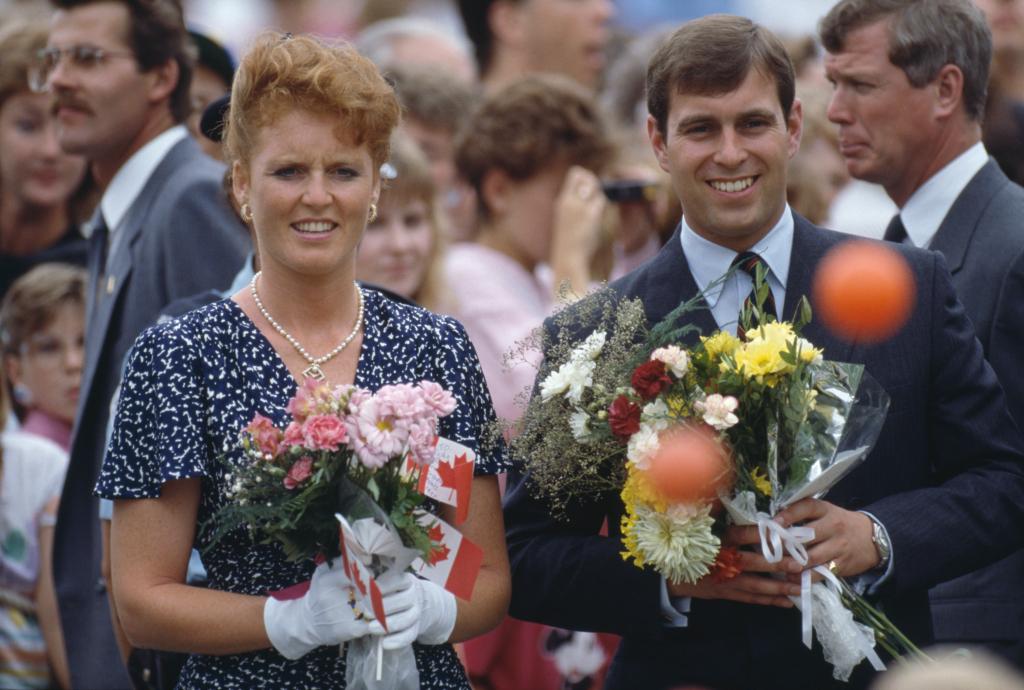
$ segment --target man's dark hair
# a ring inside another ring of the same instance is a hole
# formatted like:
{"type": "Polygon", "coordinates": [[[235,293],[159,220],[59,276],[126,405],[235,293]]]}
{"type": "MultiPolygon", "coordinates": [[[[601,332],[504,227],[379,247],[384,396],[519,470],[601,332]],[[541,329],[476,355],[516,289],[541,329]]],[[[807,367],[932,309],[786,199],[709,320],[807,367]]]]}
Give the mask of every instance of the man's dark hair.
{"type": "MultiPolygon", "coordinates": [[[[172,115],[177,122],[182,122],[190,115],[191,107],[190,92],[194,61],[189,45],[180,2],[176,0],[114,0],[127,8],[130,20],[128,40],[141,71],[148,71],[173,60],[177,63],[179,72],[178,81],[170,96],[169,105],[172,115]]],[[[66,10],[110,0],[51,0],[56,8],[66,10]]]]}
{"type": "Polygon", "coordinates": [[[976,122],[982,118],[987,95],[989,68],[992,55],[992,38],[983,13],[971,0],[843,0],[832,8],[820,23],[819,30],[823,46],[832,54],[842,52],[846,39],[851,32],[880,21],[888,21],[889,45],[888,60],[903,71],[914,88],[921,88],[931,82],[945,65],[956,65],[964,75],[963,100],[967,115],[976,122]]]}
{"type": "Polygon", "coordinates": [[[648,111],[655,119],[662,134],[666,134],[668,113],[672,93],[712,96],[727,94],[740,86],[753,68],[775,83],[783,114],[788,119],[795,95],[795,78],[793,66],[783,45],[775,35],[746,18],[732,15],[715,14],[687,22],[662,44],[649,62],[646,85],[648,111]]]}
{"type": "Polygon", "coordinates": [[[492,6],[497,2],[517,2],[521,0],[458,0],[458,6],[466,34],[473,44],[478,69],[481,76],[485,75],[491,64],[493,57],[493,36],[490,25],[489,17],[492,6]]]}

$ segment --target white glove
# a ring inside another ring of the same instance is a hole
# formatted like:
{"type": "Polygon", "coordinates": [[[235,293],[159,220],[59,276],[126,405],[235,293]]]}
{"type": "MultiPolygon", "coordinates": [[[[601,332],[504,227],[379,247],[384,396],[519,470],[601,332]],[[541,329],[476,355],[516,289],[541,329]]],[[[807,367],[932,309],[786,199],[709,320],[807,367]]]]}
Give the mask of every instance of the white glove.
{"type": "Polygon", "coordinates": [[[369,633],[375,635],[384,635],[383,648],[387,650],[399,649],[415,642],[428,645],[436,645],[446,642],[450,637],[456,623],[457,607],[454,595],[434,583],[407,572],[397,578],[386,578],[384,583],[379,582],[383,596],[383,604],[388,626],[387,634],[379,621],[374,620],[369,626],[369,633]]]}
{"type": "Polygon", "coordinates": [[[268,598],[264,607],[264,623],[267,634],[273,646],[280,654],[289,659],[297,659],[319,646],[334,645],[366,635],[369,628],[368,621],[356,619],[356,614],[350,600],[352,590],[350,581],[344,572],[340,559],[336,559],[333,568],[324,563],[316,568],[308,591],[303,597],[285,601],[268,598]]]}

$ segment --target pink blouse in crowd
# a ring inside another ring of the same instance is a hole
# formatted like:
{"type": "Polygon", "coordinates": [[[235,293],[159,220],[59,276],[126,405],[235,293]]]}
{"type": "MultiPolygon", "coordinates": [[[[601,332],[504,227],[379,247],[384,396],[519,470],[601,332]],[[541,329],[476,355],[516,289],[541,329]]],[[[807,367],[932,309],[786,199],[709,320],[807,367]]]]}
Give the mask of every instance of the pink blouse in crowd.
{"type": "Polygon", "coordinates": [[[69,452],[70,441],[72,429],[70,425],[65,422],[38,410],[31,410],[27,415],[21,427],[22,432],[42,437],[51,441],[61,447],[65,452],[69,452]]]}
{"type": "Polygon", "coordinates": [[[528,354],[529,364],[519,359],[506,368],[505,355],[520,343],[524,342],[549,314],[553,303],[551,291],[539,282],[535,276],[520,264],[504,254],[474,243],[459,243],[448,249],[445,267],[445,275],[450,291],[454,296],[453,316],[465,326],[470,339],[477,351],[497,415],[504,420],[516,420],[522,415],[524,402],[533,385],[540,359],[539,351],[535,348],[528,354]]]}

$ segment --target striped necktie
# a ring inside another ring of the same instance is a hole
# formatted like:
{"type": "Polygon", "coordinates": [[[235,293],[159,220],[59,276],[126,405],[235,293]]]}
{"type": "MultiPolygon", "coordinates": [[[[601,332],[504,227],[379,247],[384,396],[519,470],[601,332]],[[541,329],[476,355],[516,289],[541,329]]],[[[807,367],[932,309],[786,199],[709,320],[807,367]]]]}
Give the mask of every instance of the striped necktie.
{"type": "MultiPolygon", "coordinates": [[[[746,251],[736,256],[731,265],[738,268],[749,275],[753,283],[751,291],[745,299],[740,314],[740,319],[737,329],[737,333],[740,338],[744,338],[744,330],[742,322],[742,315],[744,311],[751,310],[752,316],[750,327],[754,328],[761,325],[753,308],[756,303],[757,279],[757,267],[762,266],[765,279],[770,269],[767,264],[759,254],[750,251],[746,251]]],[[[769,287],[762,309],[766,317],[770,315],[778,320],[778,313],[772,291],[769,287]]]]}

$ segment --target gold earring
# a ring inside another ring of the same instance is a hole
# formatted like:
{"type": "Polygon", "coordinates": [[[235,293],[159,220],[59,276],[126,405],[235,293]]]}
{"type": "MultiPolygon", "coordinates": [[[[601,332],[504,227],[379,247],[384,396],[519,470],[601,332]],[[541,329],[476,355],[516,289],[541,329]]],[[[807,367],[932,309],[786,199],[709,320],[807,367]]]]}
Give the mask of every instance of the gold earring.
{"type": "Polygon", "coordinates": [[[242,220],[247,224],[251,224],[253,219],[251,208],[248,202],[241,204],[239,212],[242,220]]]}
{"type": "Polygon", "coordinates": [[[368,223],[372,223],[377,217],[378,213],[377,205],[375,203],[371,203],[369,209],[368,223]]]}

